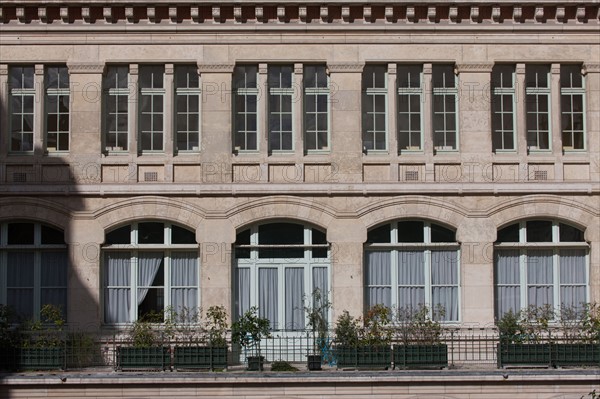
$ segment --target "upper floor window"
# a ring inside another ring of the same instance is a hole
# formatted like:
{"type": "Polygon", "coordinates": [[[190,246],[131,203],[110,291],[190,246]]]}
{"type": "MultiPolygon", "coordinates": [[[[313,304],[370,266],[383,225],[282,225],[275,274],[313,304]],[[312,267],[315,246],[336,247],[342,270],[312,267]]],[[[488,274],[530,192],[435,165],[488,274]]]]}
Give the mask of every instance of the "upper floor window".
{"type": "Polygon", "coordinates": [[[293,85],[293,65],[271,65],[268,67],[269,109],[269,151],[289,151],[293,149],[293,122],[292,111],[294,90],[293,85]]]}
{"type": "Polygon", "coordinates": [[[420,221],[398,221],[377,227],[369,231],[365,248],[365,267],[366,307],[369,308],[377,304],[382,304],[388,307],[396,307],[410,309],[416,309],[424,305],[428,306],[432,317],[438,320],[451,321],[459,321],[459,291],[460,281],[459,258],[459,247],[455,237],[455,232],[437,224],[420,221]]]}
{"type": "Polygon", "coordinates": [[[182,227],[168,223],[150,221],[130,224],[115,229],[107,233],[102,253],[102,260],[104,319],[106,323],[125,323],[134,321],[148,314],[162,316],[168,307],[179,313],[184,309],[191,312],[196,311],[199,305],[199,269],[198,248],[194,232],[182,227]]]}
{"type": "Polygon", "coordinates": [[[499,230],[494,249],[494,266],[496,317],[500,318],[510,310],[517,312],[530,306],[538,307],[548,305],[552,308],[577,308],[587,301],[588,269],[587,255],[589,246],[584,241],[583,231],[575,227],[555,221],[543,220],[530,220],[512,224],[499,230]]]}
{"type": "Polygon", "coordinates": [[[304,130],[305,148],[308,152],[313,151],[329,151],[329,80],[327,74],[327,70],[325,65],[304,65],[304,105],[304,130]]]}
{"type": "Polygon", "coordinates": [[[387,69],[385,65],[368,65],[364,67],[362,79],[362,125],[363,149],[368,151],[373,150],[387,150],[387,122],[386,118],[387,110],[387,69]]]}
{"type": "Polygon", "coordinates": [[[432,68],[433,106],[433,112],[432,116],[433,126],[433,143],[435,151],[454,150],[458,149],[458,121],[457,114],[458,94],[457,83],[453,65],[434,64],[432,68]]]}
{"type": "Polygon", "coordinates": [[[175,71],[176,136],[177,151],[199,151],[200,145],[200,112],[201,92],[199,75],[195,66],[179,65],[175,67],[175,71]]]}
{"type": "Polygon", "coordinates": [[[34,81],[34,66],[15,66],[9,68],[10,120],[10,151],[15,152],[26,152],[33,151],[34,133],[35,90],[34,81]]]}
{"type": "Polygon", "coordinates": [[[492,83],[491,87],[492,93],[492,147],[494,152],[509,151],[513,151],[516,149],[515,142],[515,100],[516,98],[515,65],[495,65],[492,71],[492,83]]]}
{"type": "Polygon", "coordinates": [[[423,150],[422,111],[423,98],[422,77],[422,65],[398,65],[397,70],[398,102],[398,146],[400,152],[414,151],[423,150]]]}
{"type": "Polygon", "coordinates": [[[63,231],[44,224],[21,221],[0,224],[0,302],[13,308],[21,318],[37,320],[43,306],[49,304],[54,305],[61,309],[65,317],[67,310],[67,279],[68,255],[63,231]]]}
{"type": "Polygon", "coordinates": [[[581,74],[581,65],[561,65],[560,74],[561,116],[562,144],[564,151],[573,150],[581,150],[585,149],[585,120],[584,113],[585,95],[584,80],[581,74]]]}
{"type": "Polygon", "coordinates": [[[128,66],[108,66],[103,83],[105,114],[104,128],[105,132],[104,138],[106,151],[127,151],[129,139],[128,134],[129,127],[128,124],[129,119],[128,115],[129,109],[129,88],[128,84],[129,74],[129,70],[128,66]]]}
{"type": "Polygon", "coordinates": [[[140,97],[139,108],[139,133],[140,147],[141,151],[158,152],[163,151],[164,147],[164,104],[165,100],[164,77],[164,66],[149,66],[140,66],[139,71],[139,93],[140,97]]]}
{"type": "Polygon", "coordinates": [[[527,65],[525,77],[526,85],[526,126],[527,132],[526,137],[528,150],[549,150],[551,140],[550,131],[550,65],[527,65]]]}
{"type": "Polygon", "coordinates": [[[49,152],[69,150],[69,131],[70,93],[69,74],[66,66],[47,66],[45,72],[46,100],[45,106],[46,108],[46,147],[49,152]]]}
{"type": "Polygon", "coordinates": [[[258,150],[258,128],[257,105],[259,92],[257,83],[258,73],[258,69],[257,65],[239,65],[235,67],[233,79],[234,103],[234,136],[233,140],[235,149],[242,151],[254,151],[258,150]]]}

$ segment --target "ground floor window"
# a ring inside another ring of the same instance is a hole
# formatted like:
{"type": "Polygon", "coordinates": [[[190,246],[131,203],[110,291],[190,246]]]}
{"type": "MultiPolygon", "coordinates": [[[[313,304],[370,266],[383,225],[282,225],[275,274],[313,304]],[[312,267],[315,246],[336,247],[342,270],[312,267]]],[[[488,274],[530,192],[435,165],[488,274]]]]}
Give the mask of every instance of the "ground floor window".
{"type": "Polygon", "coordinates": [[[398,221],[379,226],[369,231],[365,252],[365,279],[366,291],[365,295],[367,308],[380,304],[394,308],[411,308],[416,309],[423,305],[430,309],[432,317],[445,321],[459,321],[459,289],[460,285],[459,248],[455,238],[455,232],[442,226],[422,221],[398,221]]]}
{"type": "Polygon", "coordinates": [[[325,298],[329,290],[329,248],[325,233],[315,228],[299,224],[282,222],[256,225],[238,233],[236,238],[234,271],[235,279],[234,290],[235,310],[239,316],[253,306],[258,307],[259,315],[269,319],[273,330],[302,330],[306,325],[304,306],[309,306],[317,289],[325,298]]]}
{"type": "Polygon", "coordinates": [[[167,308],[179,313],[196,311],[199,305],[199,267],[198,248],[193,231],[173,224],[160,222],[139,222],[120,227],[107,233],[103,253],[104,321],[110,324],[130,322],[151,314],[161,318],[167,308]]]}
{"type": "Polygon", "coordinates": [[[499,230],[494,252],[495,256],[494,263],[496,317],[500,318],[509,311],[517,312],[530,306],[538,307],[548,305],[555,309],[580,307],[588,300],[588,245],[584,240],[584,233],[580,229],[560,222],[544,220],[531,220],[512,224],[499,230]]]}
{"type": "Polygon", "coordinates": [[[0,302],[13,308],[19,317],[25,320],[29,319],[38,320],[40,311],[43,306],[48,304],[56,306],[61,309],[65,318],[67,310],[67,279],[68,255],[63,231],[44,224],[24,221],[16,221],[0,224],[0,302]]]}

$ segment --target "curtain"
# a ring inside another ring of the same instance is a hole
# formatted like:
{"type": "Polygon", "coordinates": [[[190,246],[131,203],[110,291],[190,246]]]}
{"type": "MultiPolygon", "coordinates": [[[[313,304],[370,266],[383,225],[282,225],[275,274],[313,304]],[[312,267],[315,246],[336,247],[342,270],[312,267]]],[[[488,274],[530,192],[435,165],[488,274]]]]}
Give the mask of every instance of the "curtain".
{"type": "Polygon", "coordinates": [[[305,324],[303,299],[304,295],[304,268],[292,267],[294,268],[288,267],[285,270],[285,329],[291,329],[293,330],[304,329],[305,324]]]}
{"type": "Polygon", "coordinates": [[[528,250],[527,255],[528,305],[541,306],[547,304],[553,306],[553,254],[553,250],[528,250]]]}
{"type": "Polygon", "coordinates": [[[458,262],[457,251],[432,251],[431,254],[432,259],[431,264],[432,294],[432,305],[434,313],[437,307],[441,306],[444,310],[446,314],[442,317],[438,315],[439,320],[452,321],[458,320],[458,262]]]}
{"type": "MultiPolygon", "coordinates": [[[[313,267],[312,271],[312,275],[313,291],[317,289],[319,290],[321,295],[321,299],[323,303],[328,301],[329,297],[328,286],[328,269],[325,267],[313,267]]],[[[327,310],[323,310],[323,315],[325,320],[328,320],[327,310]]]]}
{"type": "Polygon", "coordinates": [[[148,292],[149,288],[140,288],[143,287],[151,287],[154,280],[159,270],[164,258],[163,253],[151,252],[140,252],[138,262],[138,288],[138,297],[137,302],[138,306],[143,302],[148,292]]]}
{"type": "Polygon", "coordinates": [[[130,307],[130,290],[131,254],[128,252],[104,252],[104,266],[105,270],[104,277],[105,294],[104,303],[104,311],[106,323],[121,323],[130,321],[129,313],[130,307]]]}
{"type": "Polygon", "coordinates": [[[259,298],[259,313],[261,317],[264,317],[270,320],[272,329],[279,329],[278,320],[278,303],[279,299],[278,290],[278,270],[275,268],[259,268],[259,290],[258,294],[259,298]]]}
{"type": "Polygon", "coordinates": [[[389,307],[391,306],[391,253],[388,251],[383,252],[369,251],[366,254],[367,276],[368,298],[368,307],[371,307],[377,304],[382,304],[389,307]]]}
{"type": "Polygon", "coordinates": [[[66,251],[61,251],[57,252],[41,252],[41,305],[52,304],[61,308],[64,316],[67,314],[67,268],[68,260],[66,251]]]}
{"type": "Polygon", "coordinates": [[[519,250],[496,250],[495,257],[495,266],[496,314],[499,318],[512,309],[514,313],[519,311],[521,307],[520,300],[520,273],[519,250]]]}
{"type": "Polygon", "coordinates": [[[250,268],[237,268],[236,273],[237,285],[237,302],[238,314],[242,315],[250,309],[250,268]]]}
{"type": "Polygon", "coordinates": [[[581,308],[582,303],[586,303],[586,288],[587,284],[586,277],[586,264],[585,260],[586,250],[582,249],[566,249],[560,251],[560,290],[561,306],[576,308],[581,308]]]}
{"type": "Polygon", "coordinates": [[[26,319],[33,318],[33,297],[34,275],[34,252],[16,252],[8,251],[7,256],[7,305],[11,306],[16,312],[20,316],[26,319]]]}
{"type": "Polygon", "coordinates": [[[171,303],[173,310],[179,314],[185,309],[193,313],[197,311],[197,290],[198,281],[197,252],[173,252],[171,258],[171,303]]]}
{"type": "Polygon", "coordinates": [[[398,306],[402,308],[416,308],[425,303],[424,251],[398,251],[398,306]]]}

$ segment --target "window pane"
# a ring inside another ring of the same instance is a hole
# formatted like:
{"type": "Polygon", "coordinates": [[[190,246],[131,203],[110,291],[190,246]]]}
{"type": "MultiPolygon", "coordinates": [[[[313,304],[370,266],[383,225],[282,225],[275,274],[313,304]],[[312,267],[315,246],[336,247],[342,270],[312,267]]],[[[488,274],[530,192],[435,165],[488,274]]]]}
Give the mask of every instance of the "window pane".
{"type": "Polygon", "coordinates": [[[259,235],[259,244],[304,244],[304,229],[302,225],[290,223],[272,223],[268,224],[260,225],[258,229],[259,235]]]}
{"type": "Polygon", "coordinates": [[[196,244],[195,232],[175,225],[171,225],[172,244],[196,244]]]}
{"type": "Polygon", "coordinates": [[[424,243],[424,223],[417,221],[407,221],[405,222],[398,222],[398,243],[424,243]]]}
{"type": "Polygon", "coordinates": [[[454,242],[456,241],[454,232],[444,227],[435,224],[431,224],[431,243],[450,242],[454,242]]]}
{"type": "Polygon", "coordinates": [[[143,223],[139,223],[138,228],[138,244],[160,244],[164,243],[164,224],[159,222],[145,222],[143,223]]]}
{"type": "MultiPolygon", "coordinates": [[[[251,230],[248,229],[240,232],[236,235],[236,245],[250,245],[251,230]]],[[[250,249],[246,248],[236,248],[235,253],[236,258],[240,259],[245,258],[250,258],[250,249]]]]}
{"type": "Polygon", "coordinates": [[[41,225],[41,244],[65,244],[64,237],[64,232],[45,225],[41,225]]]}
{"type": "Polygon", "coordinates": [[[552,221],[529,221],[526,223],[527,237],[527,242],[552,242],[552,221]]]}
{"type": "Polygon", "coordinates": [[[304,310],[304,304],[303,300],[305,291],[304,286],[304,269],[296,267],[287,267],[285,270],[285,328],[295,330],[304,329],[305,325],[304,310]]]}
{"type": "Polygon", "coordinates": [[[164,315],[162,311],[164,308],[164,254],[161,252],[140,252],[138,262],[138,300],[138,318],[150,320],[155,322],[164,321],[164,315]]]}
{"type": "Polygon", "coordinates": [[[386,306],[391,306],[391,254],[387,251],[368,251],[366,254],[366,261],[367,265],[366,270],[366,279],[368,290],[368,299],[367,306],[371,307],[377,304],[382,304],[386,306]]]}
{"type": "Polygon", "coordinates": [[[367,243],[391,243],[391,224],[385,224],[385,225],[372,229],[368,231],[367,239],[367,243]]]}
{"type": "Polygon", "coordinates": [[[125,226],[121,227],[111,231],[106,234],[106,245],[115,244],[131,244],[131,228],[130,224],[125,226]]]}
{"type": "Polygon", "coordinates": [[[8,223],[8,234],[7,241],[8,245],[34,245],[34,223],[8,223]]]}
{"type": "Polygon", "coordinates": [[[561,223],[559,225],[559,232],[560,242],[584,242],[584,232],[574,227],[561,223]]]}
{"type": "Polygon", "coordinates": [[[278,307],[280,299],[278,289],[278,270],[274,268],[260,268],[258,275],[258,297],[259,316],[269,319],[271,328],[275,329],[279,329],[278,307]]]}
{"type": "Polygon", "coordinates": [[[502,242],[519,242],[519,223],[516,223],[499,230],[497,236],[497,242],[501,243],[502,242]]]}
{"type": "MultiPolygon", "coordinates": [[[[326,233],[319,230],[312,228],[312,244],[327,244],[326,237],[326,233]]],[[[313,248],[312,251],[312,258],[327,258],[327,248],[313,248]]]]}

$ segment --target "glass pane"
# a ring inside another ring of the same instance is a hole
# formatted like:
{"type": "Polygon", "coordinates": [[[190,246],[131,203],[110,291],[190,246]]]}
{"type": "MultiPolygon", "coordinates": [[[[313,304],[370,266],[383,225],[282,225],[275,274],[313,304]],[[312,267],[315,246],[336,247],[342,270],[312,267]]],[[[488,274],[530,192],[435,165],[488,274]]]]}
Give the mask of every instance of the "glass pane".
{"type": "Polygon", "coordinates": [[[8,234],[7,241],[8,245],[34,245],[34,223],[8,223],[8,234]]]}
{"type": "Polygon", "coordinates": [[[519,223],[515,223],[504,228],[498,231],[497,238],[496,242],[519,242],[519,223]]]}
{"type": "Polygon", "coordinates": [[[174,244],[196,244],[195,232],[182,227],[177,226],[173,224],[171,228],[172,242],[174,244]]]}
{"type": "Polygon", "coordinates": [[[560,242],[584,242],[584,232],[574,227],[561,223],[559,225],[559,232],[560,242]]]}
{"type": "Polygon", "coordinates": [[[138,244],[160,244],[164,243],[164,224],[160,222],[145,222],[143,223],[139,223],[138,228],[138,244]]]}
{"type": "Polygon", "coordinates": [[[121,227],[111,231],[106,234],[106,245],[115,244],[131,244],[131,234],[130,236],[131,228],[130,224],[125,226],[121,227]]]}
{"type": "Polygon", "coordinates": [[[561,88],[581,88],[582,86],[581,65],[561,65],[560,72],[560,82],[561,88]]]}
{"type": "Polygon", "coordinates": [[[65,244],[64,237],[64,232],[45,225],[41,225],[41,244],[65,244]]]}
{"type": "Polygon", "coordinates": [[[433,88],[454,88],[455,86],[454,65],[433,65],[432,69],[433,81],[433,88]]]}
{"type": "MultiPolygon", "coordinates": [[[[312,244],[327,244],[326,237],[326,233],[319,230],[312,228],[312,244]]],[[[327,258],[327,248],[313,248],[312,251],[312,258],[327,258]]]]}
{"type": "Polygon", "coordinates": [[[435,224],[431,224],[431,243],[450,242],[454,242],[456,241],[454,232],[444,227],[435,224]]]}
{"type": "Polygon", "coordinates": [[[552,242],[552,221],[529,221],[526,223],[527,237],[527,242],[552,242]]]}
{"type": "MultiPolygon", "coordinates": [[[[235,245],[250,245],[251,230],[248,229],[240,232],[236,235],[236,240],[235,245]]],[[[236,258],[240,259],[245,258],[243,259],[250,258],[250,249],[246,248],[236,248],[235,253],[236,258]]]]}
{"type": "Polygon", "coordinates": [[[419,221],[407,221],[405,222],[398,222],[398,243],[424,243],[424,223],[419,221]]]}
{"type": "Polygon", "coordinates": [[[367,243],[391,243],[391,224],[386,224],[379,227],[372,229],[368,231],[367,239],[367,243]]]}

